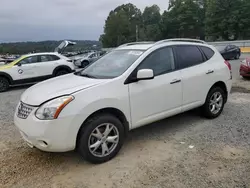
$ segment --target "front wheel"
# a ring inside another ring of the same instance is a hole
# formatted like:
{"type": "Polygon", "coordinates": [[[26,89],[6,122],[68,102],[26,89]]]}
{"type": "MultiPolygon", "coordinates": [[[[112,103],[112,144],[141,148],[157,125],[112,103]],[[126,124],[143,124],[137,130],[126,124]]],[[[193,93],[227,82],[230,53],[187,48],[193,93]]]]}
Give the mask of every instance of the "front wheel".
{"type": "Polygon", "coordinates": [[[81,68],[84,68],[88,66],[89,64],[89,62],[88,61],[85,61],[81,62],[81,68]]]}
{"type": "Polygon", "coordinates": [[[224,108],[224,105],[226,101],[226,94],[223,89],[222,89],[219,87],[213,87],[209,92],[207,96],[206,101],[202,108],[203,114],[206,117],[210,119],[213,119],[218,117],[222,112],[224,108]]]}
{"type": "Polygon", "coordinates": [[[85,126],[81,130],[79,139],[77,145],[77,149],[84,159],[92,163],[102,163],[110,160],[117,155],[123,144],[124,140],[124,128],[121,122],[115,116],[108,114],[101,114],[89,119],[83,126],[85,126]]]}
{"type": "Polygon", "coordinates": [[[0,77],[0,92],[2,92],[7,91],[9,87],[9,83],[7,79],[3,77],[0,77]]]}

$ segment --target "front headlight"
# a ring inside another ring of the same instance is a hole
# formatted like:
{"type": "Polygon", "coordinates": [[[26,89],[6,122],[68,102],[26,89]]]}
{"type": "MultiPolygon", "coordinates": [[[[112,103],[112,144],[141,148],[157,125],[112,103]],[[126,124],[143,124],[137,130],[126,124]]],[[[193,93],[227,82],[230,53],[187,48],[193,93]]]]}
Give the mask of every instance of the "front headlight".
{"type": "Polygon", "coordinates": [[[38,108],[38,109],[35,114],[38,119],[45,120],[50,120],[57,119],[60,113],[66,105],[70,103],[74,98],[73,96],[63,96],[49,101],[44,104],[38,108]]]}

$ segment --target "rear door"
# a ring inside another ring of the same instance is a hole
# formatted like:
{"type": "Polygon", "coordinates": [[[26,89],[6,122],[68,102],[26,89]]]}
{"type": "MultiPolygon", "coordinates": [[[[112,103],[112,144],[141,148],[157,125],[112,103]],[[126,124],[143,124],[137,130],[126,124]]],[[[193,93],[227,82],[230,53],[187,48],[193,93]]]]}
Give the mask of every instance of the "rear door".
{"type": "Polygon", "coordinates": [[[183,91],[182,100],[182,111],[186,111],[199,106],[204,103],[209,89],[212,85],[213,81],[212,77],[214,72],[213,68],[211,68],[211,65],[206,62],[206,58],[198,46],[194,45],[180,45],[175,47],[175,53],[177,60],[178,64],[178,68],[181,72],[182,87],[183,91]]]}
{"type": "Polygon", "coordinates": [[[50,54],[43,54],[45,55],[40,55],[38,56],[39,62],[37,65],[37,74],[40,76],[50,76],[52,75],[54,70],[60,63],[60,58],[58,56],[50,54]]]}

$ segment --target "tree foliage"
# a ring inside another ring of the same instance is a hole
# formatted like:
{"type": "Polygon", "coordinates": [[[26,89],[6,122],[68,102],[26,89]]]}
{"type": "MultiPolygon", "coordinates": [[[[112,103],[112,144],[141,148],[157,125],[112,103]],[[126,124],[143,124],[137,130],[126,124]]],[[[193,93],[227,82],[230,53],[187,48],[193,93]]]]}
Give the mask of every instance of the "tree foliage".
{"type": "Polygon", "coordinates": [[[150,41],[154,41],[167,38],[182,37],[197,38],[211,40],[219,40],[223,39],[225,40],[248,39],[250,36],[250,0],[169,0],[169,7],[164,7],[166,9],[161,15],[160,9],[156,4],[145,8],[142,13],[134,4],[124,4],[111,11],[105,23],[103,36],[101,35],[100,40],[105,47],[114,47],[124,43],[136,41],[137,38],[139,41],[145,40],[150,41]],[[136,32],[136,27],[138,28],[136,32]],[[136,36],[138,33],[138,38],[136,36]]]}

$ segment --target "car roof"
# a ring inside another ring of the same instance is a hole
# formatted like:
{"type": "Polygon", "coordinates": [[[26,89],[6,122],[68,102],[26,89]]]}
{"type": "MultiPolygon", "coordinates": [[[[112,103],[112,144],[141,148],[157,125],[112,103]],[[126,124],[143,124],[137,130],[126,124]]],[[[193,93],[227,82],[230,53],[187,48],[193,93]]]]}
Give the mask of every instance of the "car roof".
{"type": "Polygon", "coordinates": [[[204,43],[191,42],[181,41],[170,41],[168,42],[164,42],[160,43],[156,42],[149,43],[133,44],[132,43],[127,45],[123,45],[115,49],[118,50],[148,50],[150,48],[154,46],[159,46],[157,45],[162,46],[163,44],[163,46],[180,45],[194,45],[205,46],[209,47],[212,46],[204,43]]]}
{"type": "Polygon", "coordinates": [[[29,56],[42,55],[58,55],[56,56],[61,55],[59,53],[55,52],[43,52],[39,53],[34,53],[26,54],[24,55],[28,57],[29,56]]]}

